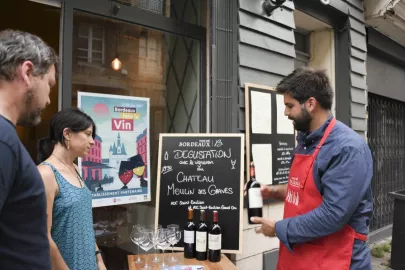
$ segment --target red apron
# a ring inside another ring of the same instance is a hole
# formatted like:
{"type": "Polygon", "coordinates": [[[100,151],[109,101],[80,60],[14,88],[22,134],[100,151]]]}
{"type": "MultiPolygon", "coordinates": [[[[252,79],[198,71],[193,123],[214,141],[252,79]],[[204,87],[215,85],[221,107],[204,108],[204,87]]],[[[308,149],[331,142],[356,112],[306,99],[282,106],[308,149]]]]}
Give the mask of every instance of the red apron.
{"type": "MultiPolygon", "coordinates": [[[[350,268],[354,239],[367,240],[367,236],[355,232],[350,226],[346,224],[343,229],[330,235],[302,244],[294,244],[292,253],[280,242],[279,258],[277,270],[345,270],[350,268]]],[[[304,214],[316,208],[322,203],[323,199],[314,182],[313,173],[313,164],[320,149],[336,123],[333,117],[313,155],[295,154],[293,162],[290,170],[289,179],[284,209],[284,218],[293,217],[304,214]]]]}

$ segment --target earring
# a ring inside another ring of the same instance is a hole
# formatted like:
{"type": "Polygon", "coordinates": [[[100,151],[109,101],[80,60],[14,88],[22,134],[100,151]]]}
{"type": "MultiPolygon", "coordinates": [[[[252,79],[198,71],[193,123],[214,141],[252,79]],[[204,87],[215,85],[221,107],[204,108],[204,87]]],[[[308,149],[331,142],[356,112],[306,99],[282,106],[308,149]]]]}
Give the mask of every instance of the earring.
{"type": "Polygon", "coordinates": [[[70,150],[70,141],[67,141],[67,149],[70,150]]]}

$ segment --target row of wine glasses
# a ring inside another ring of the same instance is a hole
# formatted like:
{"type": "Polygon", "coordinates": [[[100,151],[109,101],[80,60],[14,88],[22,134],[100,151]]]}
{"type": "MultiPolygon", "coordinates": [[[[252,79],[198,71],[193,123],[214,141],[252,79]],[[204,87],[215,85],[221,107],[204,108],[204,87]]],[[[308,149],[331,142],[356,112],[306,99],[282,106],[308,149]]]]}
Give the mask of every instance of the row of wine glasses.
{"type": "MultiPolygon", "coordinates": [[[[139,249],[140,248],[145,251],[145,255],[153,248],[155,249],[155,255],[151,262],[158,264],[160,261],[156,254],[156,248],[160,249],[164,252],[172,245],[172,254],[170,258],[169,257],[169,262],[174,263],[178,261],[174,254],[174,245],[178,243],[181,238],[181,232],[178,225],[174,224],[171,224],[164,228],[159,224],[156,229],[154,225],[148,226],[144,226],[139,224],[133,225],[132,231],[130,237],[133,242],[138,246],[138,256],[134,263],[139,265],[145,263],[142,269],[145,270],[149,269],[153,269],[153,267],[148,261],[146,255],[145,258],[145,262],[141,259],[139,249]]],[[[162,262],[160,265],[161,268],[166,268],[169,266],[165,262],[164,255],[162,258],[162,262]]]]}

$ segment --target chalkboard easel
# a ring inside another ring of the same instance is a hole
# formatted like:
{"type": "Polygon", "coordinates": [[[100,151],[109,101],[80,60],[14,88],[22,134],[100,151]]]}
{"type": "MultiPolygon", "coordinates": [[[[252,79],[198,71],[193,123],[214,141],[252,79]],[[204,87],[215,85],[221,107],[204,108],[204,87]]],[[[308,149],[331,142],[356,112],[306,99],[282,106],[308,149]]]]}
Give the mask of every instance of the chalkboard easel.
{"type": "Polygon", "coordinates": [[[219,221],[222,231],[222,253],[242,253],[243,212],[244,148],[244,134],[160,134],[157,180],[155,227],[159,224],[165,227],[170,224],[178,224],[182,233],[182,239],[175,245],[174,250],[183,250],[183,230],[187,220],[187,208],[194,208],[194,221],[197,226],[199,222],[200,209],[204,209],[206,214],[206,222],[209,228],[212,223],[212,214],[214,210],[218,211],[219,221]]]}

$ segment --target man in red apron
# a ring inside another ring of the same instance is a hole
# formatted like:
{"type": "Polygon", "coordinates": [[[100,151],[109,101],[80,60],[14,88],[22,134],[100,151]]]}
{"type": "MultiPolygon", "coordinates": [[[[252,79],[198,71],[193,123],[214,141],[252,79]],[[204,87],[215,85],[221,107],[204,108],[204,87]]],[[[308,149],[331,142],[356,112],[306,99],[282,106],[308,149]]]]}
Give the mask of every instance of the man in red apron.
{"type": "Polygon", "coordinates": [[[276,88],[277,92],[284,95],[285,113],[293,122],[294,126],[299,132],[297,138],[298,145],[294,152],[287,185],[271,186],[262,187],[262,195],[266,198],[276,198],[284,200],[284,219],[277,222],[268,219],[255,217],[252,221],[263,225],[256,231],[267,236],[277,236],[280,240],[278,270],[295,270],[299,269],[318,270],[356,270],[371,269],[370,252],[366,243],[369,223],[372,212],[372,195],[371,191],[372,163],[371,153],[363,138],[331,115],[333,92],[327,76],[324,72],[301,67],[282,80],[276,88]]]}

